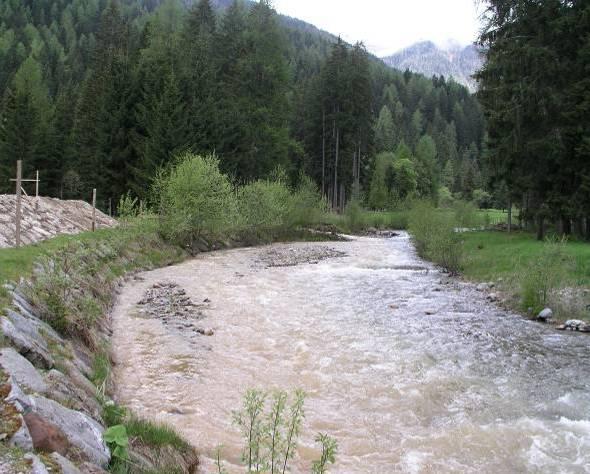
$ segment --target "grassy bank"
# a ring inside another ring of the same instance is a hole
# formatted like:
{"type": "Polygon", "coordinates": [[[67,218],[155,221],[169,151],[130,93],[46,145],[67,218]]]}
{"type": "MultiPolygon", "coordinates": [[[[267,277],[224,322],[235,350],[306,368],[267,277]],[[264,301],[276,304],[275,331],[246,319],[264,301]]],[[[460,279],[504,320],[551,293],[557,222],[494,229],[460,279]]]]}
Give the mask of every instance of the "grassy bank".
{"type": "MultiPolygon", "coordinates": [[[[538,241],[533,234],[522,232],[512,232],[480,231],[482,232],[464,233],[463,238],[466,257],[463,266],[463,273],[468,278],[480,281],[492,281],[502,278],[508,280],[524,272],[530,267],[532,262],[542,257],[544,242],[538,241]]],[[[564,285],[590,288],[590,244],[582,242],[567,242],[564,247],[565,255],[571,262],[562,282],[564,285]]]]}
{"type": "MultiPolygon", "coordinates": [[[[157,221],[153,219],[135,219],[116,229],[107,229],[71,236],[62,236],[36,244],[16,249],[0,249],[0,283],[28,280],[19,288],[36,307],[42,318],[75,346],[80,353],[86,353],[88,358],[93,361],[93,374],[88,375],[97,386],[97,399],[103,406],[103,417],[107,425],[120,424],[127,427],[131,459],[139,455],[150,460],[158,473],[187,472],[177,467],[197,464],[196,452],[169,427],[140,420],[109,402],[110,366],[108,337],[105,333],[105,318],[113,302],[114,289],[120,277],[131,271],[155,268],[181,261],[187,254],[183,249],[162,240],[158,232],[157,221]]],[[[115,457],[111,467],[112,472],[123,473],[146,472],[136,468],[137,464],[122,462],[115,457]]],[[[0,305],[7,308],[11,303],[8,293],[4,287],[0,293],[0,305]]],[[[54,354],[57,364],[61,357],[68,357],[68,350],[54,354]]]]}
{"type": "MultiPolygon", "coordinates": [[[[22,278],[28,279],[32,274],[34,263],[38,261],[44,256],[48,256],[60,249],[68,246],[73,243],[90,245],[97,242],[110,239],[111,236],[120,235],[120,230],[116,229],[102,229],[95,232],[88,232],[75,235],[63,235],[31,245],[24,246],[19,248],[6,248],[0,249],[0,285],[9,282],[17,282],[22,278]]],[[[9,302],[7,289],[0,287],[0,307],[5,307],[9,302]]]]}
{"type": "Polygon", "coordinates": [[[534,235],[524,232],[503,232],[486,230],[456,231],[467,228],[476,229],[482,225],[496,222],[503,214],[483,214],[462,203],[452,211],[436,209],[429,202],[417,202],[408,212],[408,227],[418,252],[421,256],[438,264],[451,274],[460,274],[475,282],[493,282],[508,306],[527,315],[534,316],[547,307],[552,309],[557,320],[576,319],[590,319],[590,244],[582,242],[570,241],[564,238],[551,237],[542,242],[536,240],[534,235]]]}
{"type": "Polygon", "coordinates": [[[507,302],[512,308],[533,316],[543,307],[550,307],[556,314],[558,320],[575,319],[590,320],[590,245],[584,242],[552,240],[542,242],[537,240],[533,234],[522,232],[505,232],[483,231],[479,232],[466,233],[462,235],[464,257],[462,263],[463,275],[468,279],[480,282],[495,282],[507,297],[507,302]]]}

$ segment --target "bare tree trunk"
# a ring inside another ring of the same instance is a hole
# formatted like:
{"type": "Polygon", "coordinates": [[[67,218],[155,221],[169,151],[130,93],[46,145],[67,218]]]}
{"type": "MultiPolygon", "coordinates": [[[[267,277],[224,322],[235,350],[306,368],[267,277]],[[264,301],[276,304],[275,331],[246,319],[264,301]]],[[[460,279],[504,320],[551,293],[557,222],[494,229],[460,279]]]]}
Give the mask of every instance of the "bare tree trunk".
{"type": "Polygon", "coordinates": [[[335,157],[334,176],[334,181],[333,185],[334,189],[333,208],[338,206],[338,175],[339,153],[339,128],[337,128],[336,131],[335,157]]]}
{"type": "Polygon", "coordinates": [[[339,198],[340,200],[339,207],[342,212],[345,208],[346,198],[345,193],[345,189],[344,184],[341,183],[340,186],[340,194],[339,198]]]}
{"type": "Polygon", "coordinates": [[[356,176],[357,180],[356,185],[356,189],[357,197],[359,197],[358,194],[360,194],[360,176],[361,164],[360,166],[361,158],[361,144],[359,140],[359,146],[357,156],[357,171],[356,176]]]}
{"type": "Polygon", "coordinates": [[[512,230],[512,201],[511,197],[509,197],[508,202],[508,217],[507,230],[509,234],[512,230]]]}
{"type": "Polygon", "coordinates": [[[352,187],[352,198],[354,199],[356,196],[356,182],[357,162],[357,156],[356,152],[357,151],[353,152],[352,171],[353,182],[352,187]]]}
{"type": "Polygon", "coordinates": [[[323,109],[322,114],[322,196],[323,196],[327,195],[325,193],[326,189],[325,188],[325,148],[326,143],[325,142],[325,119],[326,121],[325,114],[325,109],[323,109]]]}
{"type": "Polygon", "coordinates": [[[564,221],[563,217],[559,217],[556,222],[554,222],[557,235],[562,236],[564,233],[564,221]]]}
{"type": "Polygon", "coordinates": [[[538,215],[537,222],[537,240],[543,241],[545,234],[545,227],[544,229],[545,223],[545,219],[543,215],[538,215]]]}
{"type": "Polygon", "coordinates": [[[562,217],[562,228],[563,234],[567,235],[567,236],[571,235],[572,231],[571,219],[568,217],[562,217]]]}
{"type": "Polygon", "coordinates": [[[572,233],[578,237],[583,238],[584,236],[584,223],[583,218],[579,217],[578,217],[573,220],[573,226],[572,233]]]}

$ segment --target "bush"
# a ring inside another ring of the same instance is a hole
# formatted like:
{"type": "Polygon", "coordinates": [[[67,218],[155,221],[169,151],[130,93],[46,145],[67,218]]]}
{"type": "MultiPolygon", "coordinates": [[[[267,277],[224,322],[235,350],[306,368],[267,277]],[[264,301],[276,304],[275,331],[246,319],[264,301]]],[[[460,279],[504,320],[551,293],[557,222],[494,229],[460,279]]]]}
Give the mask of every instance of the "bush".
{"type": "Polygon", "coordinates": [[[320,223],[325,212],[327,212],[328,204],[311,178],[305,175],[301,175],[298,186],[293,193],[289,213],[287,220],[290,227],[314,225],[320,223]]]}
{"type": "Polygon", "coordinates": [[[470,229],[476,227],[478,224],[477,214],[477,210],[475,206],[471,203],[460,200],[456,200],[453,205],[454,215],[456,227],[463,229],[470,229]]]}
{"type": "Polygon", "coordinates": [[[360,202],[356,199],[352,199],[347,205],[344,212],[345,218],[345,224],[348,230],[352,232],[356,232],[360,230],[364,227],[363,211],[361,207],[360,202]]]}
{"type": "Polygon", "coordinates": [[[463,249],[460,234],[455,231],[456,224],[451,216],[447,213],[438,211],[428,202],[421,201],[416,203],[409,213],[408,226],[419,255],[431,260],[440,265],[448,272],[452,274],[457,274],[461,268],[463,249]]]}
{"type": "Polygon", "coordinates": [[[476,205],[481,209],[489,209],[492,205],[493,199],[491,194],[486,191],[479,189],[475,189],[473,192],[473,200],[476,205]]]}
{"type": "Polygon", "coordinates": [[[543,246],[543,250],[539,256],[531,261],[520,277],[521,287],[521,302],[524,310],[532,308],[534,315],[546,307],[553,296],[559,301],[558,295],[554,294],[559,287],[561,282],[565,280],[568,268],[572,263],[571,259],[566,255],[565,247],[568,240],[555,238],[553,239],[547,239],[543,246]]]}
{"type": "Polygon", "coordinates": [[[217,159],[213,156],[203,157],[188,152],[179,156],[173,165],[157,177],[154,189],[159,206],[160,222],[160,231],[167,240],[186,246],[192,247],[193,242],[203,235],[218,237],[236,227],[238,219],[238,210],[236,195],[228,177],[220,172],[217,159]]]}
{"type": "Polygon", "coordinates": [[[438,198],[440,207],[447,208],[451,208],[454,203],[454,198],[451,192],[448,187],[444,186],[438,189],[438,198]]]}
{"type": "Polygon", "coordinates": [[[280,181],[265,181],[259,180],[239,188],[238,193],[238,207],[241,220],[241,224],[245,227],[247,231],[265,232],[282,227],[286,224],[291,206],[291,194],[288,188],[280,181]]]}
{"type": "Polygon", "coordinates": [[[132,218],[137,217],[139,213],[138,200],[137,198],[132,197],[131,193],[128,192],[120,198],[117,208],[117,214],[120,219],[128,219],[132,218]]]}

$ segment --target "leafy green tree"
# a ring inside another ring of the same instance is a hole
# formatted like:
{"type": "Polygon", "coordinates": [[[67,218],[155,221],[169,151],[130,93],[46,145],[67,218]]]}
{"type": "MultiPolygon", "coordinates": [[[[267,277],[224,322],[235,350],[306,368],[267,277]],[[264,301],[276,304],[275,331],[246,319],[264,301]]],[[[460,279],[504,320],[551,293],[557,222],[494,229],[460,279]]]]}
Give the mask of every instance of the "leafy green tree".
{"type": "Polygon", "coordinates": [[[393,192],[397,198],[402,199],[402,200],[412,195],[416,192],[418,183],[418,178],[410,149],[403,142],[399,144],[395,154],[395,158],[392,169],[393,192]]]}

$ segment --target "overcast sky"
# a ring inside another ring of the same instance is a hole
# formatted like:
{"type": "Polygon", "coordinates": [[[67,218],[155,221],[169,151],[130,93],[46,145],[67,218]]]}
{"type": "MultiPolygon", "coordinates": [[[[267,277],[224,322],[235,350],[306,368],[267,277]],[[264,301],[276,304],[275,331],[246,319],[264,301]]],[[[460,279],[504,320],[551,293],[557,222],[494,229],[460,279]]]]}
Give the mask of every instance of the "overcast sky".
{"type": "Polygon", "coordinates": [[[381,57],[388,55],[421,40],[431,40],[439,44],[445,44],[450,39],[466,45],[474,41],[479,28],[478,13],[475,0],[273,0],[273,5],[278,12],[301,19],[342,38],[351,43],[363,41],[368,50],[381,57]]]}

